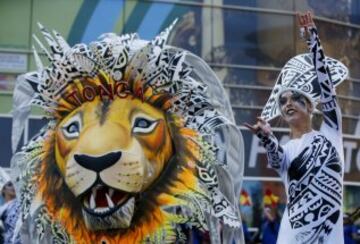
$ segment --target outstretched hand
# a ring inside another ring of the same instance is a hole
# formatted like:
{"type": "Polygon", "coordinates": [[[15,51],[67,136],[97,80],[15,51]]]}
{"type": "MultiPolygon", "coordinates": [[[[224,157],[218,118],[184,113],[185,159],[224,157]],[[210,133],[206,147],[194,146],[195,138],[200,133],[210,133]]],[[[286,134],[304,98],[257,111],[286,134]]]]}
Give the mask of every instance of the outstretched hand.
{"type": "Polygon", "coordinates": [[[313,14],[309,11],[308,11],[304,13],[297,13],[297,17],[300,28],[300,34],[303,38],[307,39],[308,35],[309,35],[308,28],[311,27],[316,27],[316,26],[313,20],[313,14]]]}
{"type": "Polygon", "coordinates": [[[270,124],[262,118],[261,117],[257,117],[257,123],[253,125],[251,125],[247,123],[243,123],[244,126],[248,128],[251,132],[255,134],[262,133],[268,136],[272,134],[272,132],[270,124]]]}
{"type": "Polygon", "coordinates": [[[305,12],[307,13],[297,13],[297,17],[300,27],[310,27],[315,26],[315,24],[313,20],[313,14],[309,11],[305,12]]]}

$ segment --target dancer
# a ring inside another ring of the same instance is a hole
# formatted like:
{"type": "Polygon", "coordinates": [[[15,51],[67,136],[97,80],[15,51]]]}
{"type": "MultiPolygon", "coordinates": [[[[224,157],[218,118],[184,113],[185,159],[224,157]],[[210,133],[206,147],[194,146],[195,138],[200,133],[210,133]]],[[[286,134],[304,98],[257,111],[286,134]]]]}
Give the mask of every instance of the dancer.
{"type": "Polygon", "coordinates": [[[278,172],[284,183],[287,194],[287,205],[282,220],[277,243],[343,243],[342,191],[343,187],[343,162],[342,129],[340,108],[337,101],[334,87],[347,77],[347,68],[336,60],[325,57],[311,13],[298,14],[298,18],[302,35],[307,41],[310,53],[297,56],[289,61],[282,70],[271,95],[261,115],[255,125],[244,124],[259,137],[260,141],[267,151],[269,165],[278,172]],[[273,134],[267,121],[279,115],[289,124],[292,139],[281,147],[273,134]],[[317,100],[319,96],[323,117],[323,122],[319,131],[312,130],[311,119],[317,100]]]}

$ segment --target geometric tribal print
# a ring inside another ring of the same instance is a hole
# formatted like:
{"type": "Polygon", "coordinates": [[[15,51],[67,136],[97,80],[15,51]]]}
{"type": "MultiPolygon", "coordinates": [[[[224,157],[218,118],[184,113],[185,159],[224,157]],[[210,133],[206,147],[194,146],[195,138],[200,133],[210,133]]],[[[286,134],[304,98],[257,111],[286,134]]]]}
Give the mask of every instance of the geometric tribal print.
{"type": "Polygon", "coordinates": [[[287,212],[290,224],[292,229],[297,229],[296,239],[298,243],[312,243],[317,240],[327,240],[327,235],[329,235],[340,216],[340,212],[342,207],[342,170],[341,161],[335,148],[323,135],[318,135],[313,138],[312,143],[307,147],[292,161],[288,170],[289,180],[288,193],[289,201],[287,208],[287,212]]]}

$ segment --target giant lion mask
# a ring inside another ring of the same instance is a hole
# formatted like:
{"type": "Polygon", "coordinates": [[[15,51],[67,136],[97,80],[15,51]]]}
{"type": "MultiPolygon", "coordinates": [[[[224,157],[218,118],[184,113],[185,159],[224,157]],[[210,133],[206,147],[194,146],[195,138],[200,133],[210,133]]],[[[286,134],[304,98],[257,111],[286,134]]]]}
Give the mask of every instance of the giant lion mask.
{"type": "MultiPolygon", "coordinates": [[[[35,39],[51,63],[45,67],[36,51],[34,55],[39,70],[25,74],[19,79],[14,94],[14,129],[18,126],[19,119],[27,115],[30,103],[42,107],[48,116],[49,122],[46,127],[13,157],[12,164],[17,174],[21,205],[21,223],[32,222],[35,226],[30,234],[33,239],[83,243],[106,242],[110,243],[165,242],[185,241],[186,237],[179,226],[189,225],[202,231],[209,231],[213,242],[219,241],[221,235],[224,241],[241,238],[241,223],[237,207],[237,203],[242,172],[241,158],[242,136],[233,124],[231,109],[220,84],[213,73],[201,59],[183,50],[165,45],[171,26],[150,42],[141,40],[135,35],[118,36],[114,34],[103,35],[99,40],[88,45],[80,44],[70,47],[58,33],[51,34],[44,27],[39,26],[50,48],[49,52],[37,38],[35,39]],[[222,109],[225,116],[218,111],[222,109]]],[[[21,129],[14,131],[15,143],[21,129]]]]}

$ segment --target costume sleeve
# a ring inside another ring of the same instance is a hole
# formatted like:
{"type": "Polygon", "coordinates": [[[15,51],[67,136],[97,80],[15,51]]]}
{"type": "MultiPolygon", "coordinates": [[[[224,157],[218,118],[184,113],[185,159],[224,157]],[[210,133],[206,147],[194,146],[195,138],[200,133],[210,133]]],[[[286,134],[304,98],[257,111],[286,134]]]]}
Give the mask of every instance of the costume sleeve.
{"type": "Polygon", "coordinates": [[[310,37],[308,41],[308,46],[310,51],[313,55],[313,61],[317,75],[318,81],[320,86],[321,94],[320,100],[322,108],[323,116],[324,120],[322,126],[326,126],[337,133],[342,133],[341,111],[336,99],[336,93],[332,83],[330,73],[328,68],[325,62],[325,57],[320,41],[317,30],[314,26],[309,28],[310,37]]]}
{"type": "Polygon", "coordinates": [[[273,134],[269,135],[266,135],[260,131],[256,134],[259,139],[262,146],[266,149],[267,153],[268,162],[270,166],[274,169],[278,171],[281,171],[283,162],[284,160],[284,152],[283,148],[279,145],[279,143],[277,139],[273,134]]]}

